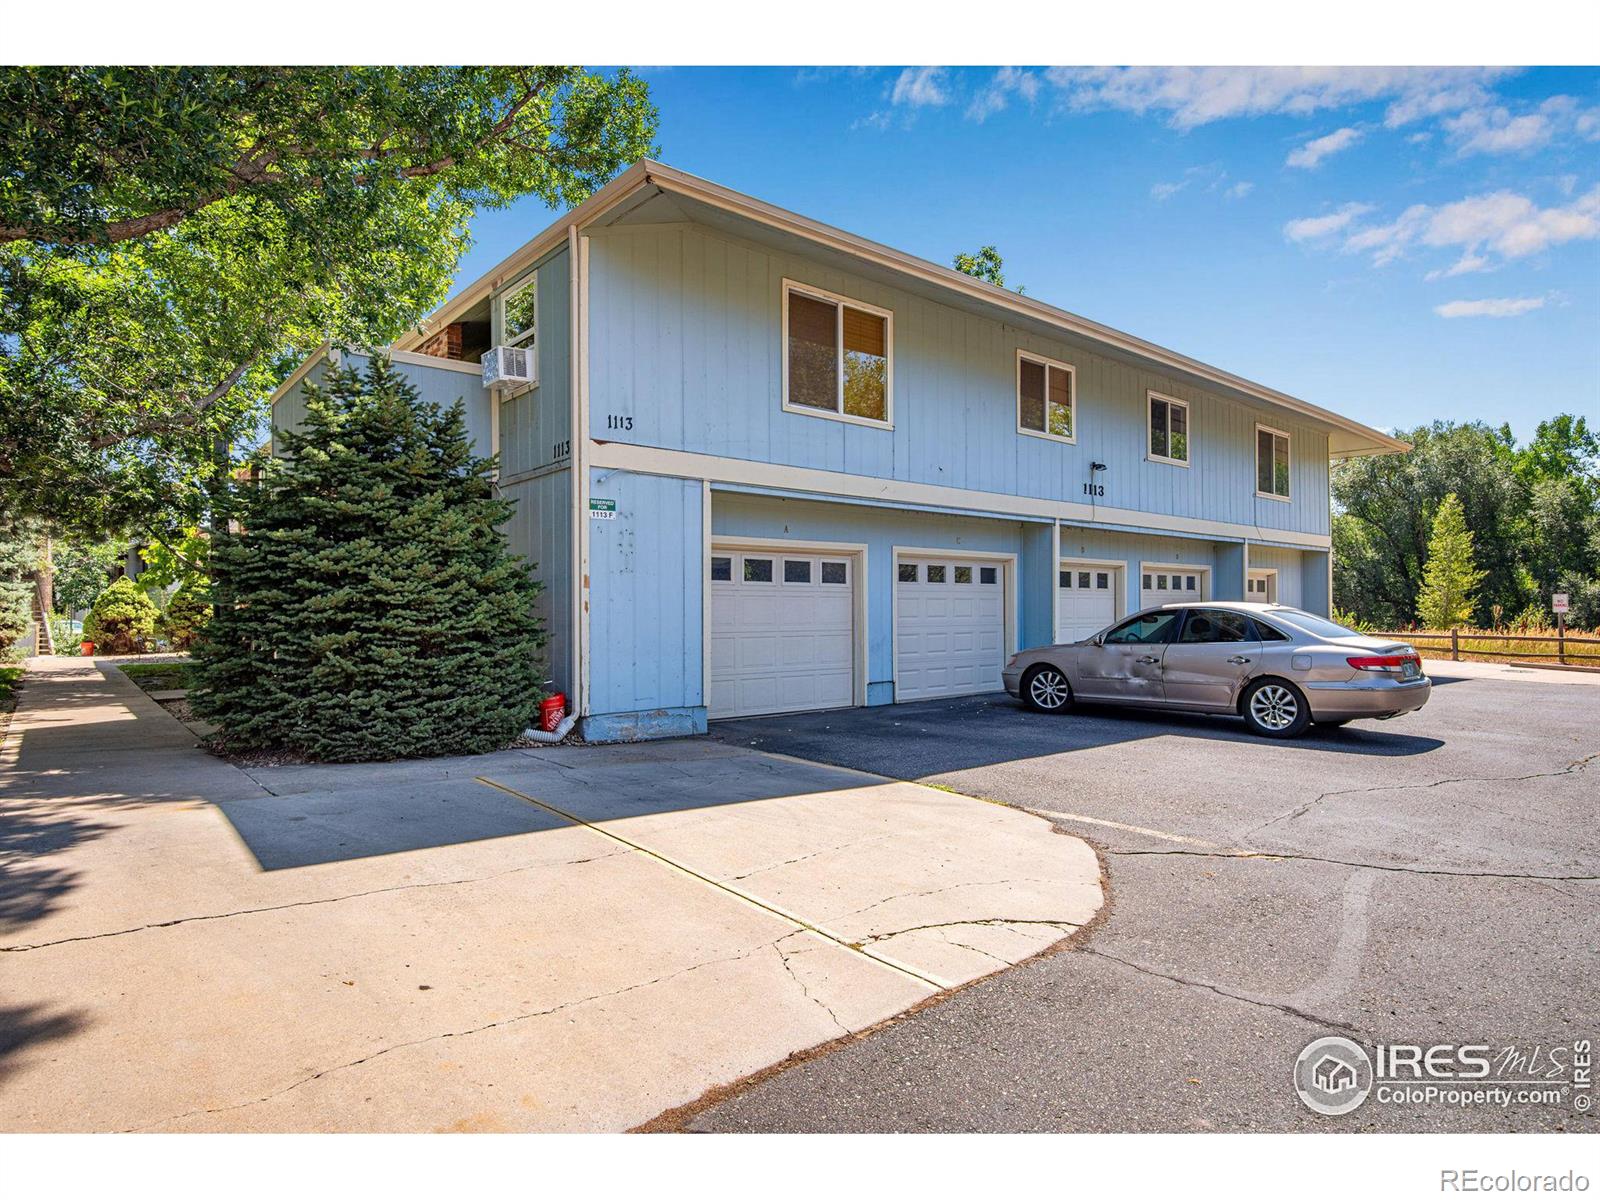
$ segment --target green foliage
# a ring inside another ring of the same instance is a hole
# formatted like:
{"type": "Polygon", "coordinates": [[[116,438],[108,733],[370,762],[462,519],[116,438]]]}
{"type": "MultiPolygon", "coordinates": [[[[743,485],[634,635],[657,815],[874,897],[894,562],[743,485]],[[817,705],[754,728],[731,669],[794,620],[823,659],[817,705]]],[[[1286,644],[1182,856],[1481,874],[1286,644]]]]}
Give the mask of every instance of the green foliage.
{"type": "Polygon", "coordinates": [[[1473,537],[1467,526],[1460,499],[1453,493],[1446,495],[1434,517],[1423,581],[1418,600],[1418,617],[1425,629],[1446,629],[1470,622],[1475,607],[1474,594],[1487,573],[1475,567],[1473,556],[1473,537]]]}
{"type": "Polygon", "coordinates": [[[509,553],[501,530],[513,507],[494,493],[491,461],[471,456],[460,402],[447,411],[421,404],[414,389],[380,356],[365,371],[331,370],[322,387],[307,387],[307,418],[300,429],[280,436],[285,458],[273,460],[259,485],[240,489],[235,512],[241,532],[218,533],[211,555],[213,618],[195,649],[195,713],[221,726],[228,746],[285,748],[324,760],[347,761],[486,751],[502,747],[532,721],[540,697],[542,631],[532,609],[537,588],[524,561],[509,553]]]}
{"type": "MultiPolygon", "coordinates": [[[[1005,288],[1004,268],[1003,259],[994,245],[983,246],[976,254],[957,253],[952,262],[955,269],[1001,288],[1005,288]]],[[[1019,286],[1015,289],[1018,294],[1025,294],[1025,288],[1019,286]]]]}
{"type": "Polygon", "coordinates": [[[159,615],[156,622],[156,632],[174,650],[186,651],[191,649],[211,619],[212,608],[199,584],[187,584],[173,594],[166,607],[159,615]]]}
{"type": "Polygon", "coordinates": [[[205,572],[205,566],[209,552],[209,539],[197,529],[192,528],[183,531],[169,541],[157,537],[151,544],[140,549],[139,554],[147,568],[139,576],[140,584],[147,588],[167,588],[176,583],[186,588],[204,588],[208,582],[205,572]]]}
{"type": "Polygon", "coordinates": [[[1369,622],[1365,621],[1352,611],[1342,609],[1334,605],[1331,612],[1331,618],[1335,623],[1360,633],[1370,632],[1376,628],[1369,622]]]}
{"type": "Polygon", "coordinates": [[[94,601],[84,625],[84,638],[95,643],[97,654],[122,654],[141,653],[147,650],[154,635],[158,610],[144,590],[125,576],[117,579],[94,601]]]}
{"type": "MultiPolygon", "coordinates": [[[[1335,595],[1340,605],[1385,628],[1404,627],[1418,611],[1433,519],[1447,494],[1456,493],[1473,540],[1475,563],[1484,573],[1470,620],[1480,626],[1492,624],[1494,609],[1513,614],[1537,604],[1548,617],[1550,591],[1572,591],[1575,604],[1573,624],[1580,623],[1575,601],[1600,574],[1600,454],[1583,418],[1562,415],[1541,423],[1529,443],[1519,447],[1508,429],[1441,422],[1397,434],[1415,445],[1410,454],[1348,460],[1335,466],[1332,477],[1335,595]]],[[[1586,628],[1600,619],[1586,608],[1581,615],[1586,628]]]]}
{"type": "Polygon", "coordinates": [[[42,555],[40,530],[36,523],[29,521],[0,522],[0,657],[9,657],[15,654],[14,644],[26,634],[32,623],[32,608],[35,586],[33,573],[39,566],[42,555]]]}
{"type": "Polygon", "coordinates": [[[70,537],[54,542],[52,550],[53,568],[53,609],[60,613],[73,613],[88,609],[95,599],[107,586],[113,569],[123,561],[123,551],[117,542],[70,537]]]}
{"type": "Polygon", "coordinates": [[[0,179],[0,512],[39,513],[92,534],[127,525],[174,528],[200,524],[230,468],[229,445],[259,440],[266,398],[294,362],[324,341],[384,345],[443,298],[465,244],[470,216],[530,194],[555,207],[579,202],[629,162],[651,151],[657,116],[642,82],[625,71],[602,75],[569,66],[542,67],[155,67],[1,68],[0,179]]]}

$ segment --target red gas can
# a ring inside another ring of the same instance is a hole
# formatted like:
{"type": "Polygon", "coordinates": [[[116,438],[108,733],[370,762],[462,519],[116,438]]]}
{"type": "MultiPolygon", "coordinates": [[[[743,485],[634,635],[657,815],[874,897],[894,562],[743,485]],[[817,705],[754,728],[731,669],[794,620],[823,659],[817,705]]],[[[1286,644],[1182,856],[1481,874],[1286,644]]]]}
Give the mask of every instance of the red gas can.
{"type": "Polygon", "coordinates": [[[566,714],[566,696],[560,692],[543,699],[540,704],[540,727],[545,732],[554,732],[560,725],[566,714]]]}

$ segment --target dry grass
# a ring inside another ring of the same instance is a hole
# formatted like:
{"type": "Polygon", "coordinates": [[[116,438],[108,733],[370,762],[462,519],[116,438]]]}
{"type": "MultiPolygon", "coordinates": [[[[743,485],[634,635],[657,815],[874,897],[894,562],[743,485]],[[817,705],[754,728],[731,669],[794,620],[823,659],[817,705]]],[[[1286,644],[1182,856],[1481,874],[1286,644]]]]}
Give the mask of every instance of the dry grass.
{"type": "MultiPolygon", "coordinates": [[[[1522,628],[1491,630],[1463,628],[1456,630],[1460,658],[1464,660],[1500,662],[1523,660],[1556,662],[1558,649],[1557,630],[1553,628],[1522,628]]],[[[1449,658],[1451,653],[1451,630],[1410,630],[1406,631],[1382,631],[1387,635],[1409,640],[1424,657],[1449,658]]],[[[1578,665],[1600,666],[1600,637],[1593,632],[1568,629],[1566,641],[1566,662],[1578,665]]]]}

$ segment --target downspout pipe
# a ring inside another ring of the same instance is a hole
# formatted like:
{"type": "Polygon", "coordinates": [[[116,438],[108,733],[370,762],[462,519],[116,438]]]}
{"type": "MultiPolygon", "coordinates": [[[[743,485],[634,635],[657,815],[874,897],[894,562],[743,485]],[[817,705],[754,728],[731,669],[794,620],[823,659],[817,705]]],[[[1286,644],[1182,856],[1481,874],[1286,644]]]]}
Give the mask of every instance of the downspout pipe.
{"type": "Polygon", "coordinates": [[[557,727],[554,731],[548,732],[530,727],[523,732],[523,737],[542,744],[555,744],[563,740],[572,730],[578,719],[578,714],[574,712],[568,714],[557,727]]]}

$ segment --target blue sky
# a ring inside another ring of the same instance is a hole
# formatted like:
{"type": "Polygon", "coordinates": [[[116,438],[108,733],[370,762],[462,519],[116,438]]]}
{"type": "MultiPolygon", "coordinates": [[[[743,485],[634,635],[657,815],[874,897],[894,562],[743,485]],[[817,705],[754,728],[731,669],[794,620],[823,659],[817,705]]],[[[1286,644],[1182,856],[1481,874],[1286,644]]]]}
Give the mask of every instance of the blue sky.
{"type": "MultiPolygon", "coordinates": [[[[1507,422],[1524,438],[1541,417],[1568,410],[1600,420],[1600,69],[1221,68],[1039,69],[894,68],[645,68],[661,117],[661,159],[758,197],[935,261],[994,243],[1005,258],[1007,281],[1037,297],[1386,429],[1441,419],[1507,422]]],[[[527,200],[505,211],[480,214],[457,282],[468,283],[543,227],[552,214],[527,200]]]]}

